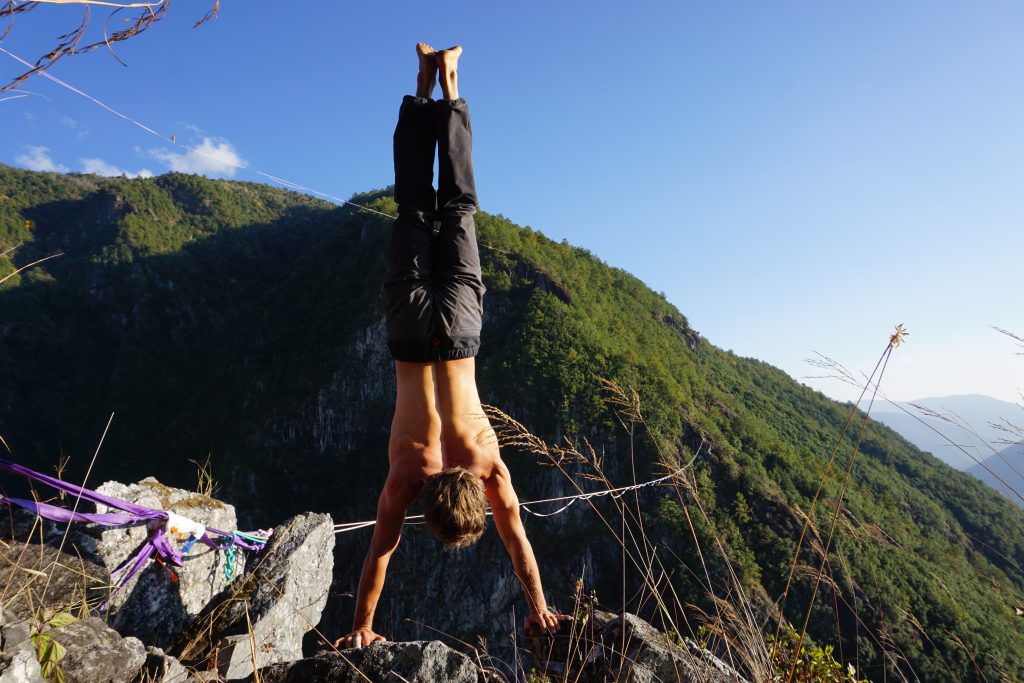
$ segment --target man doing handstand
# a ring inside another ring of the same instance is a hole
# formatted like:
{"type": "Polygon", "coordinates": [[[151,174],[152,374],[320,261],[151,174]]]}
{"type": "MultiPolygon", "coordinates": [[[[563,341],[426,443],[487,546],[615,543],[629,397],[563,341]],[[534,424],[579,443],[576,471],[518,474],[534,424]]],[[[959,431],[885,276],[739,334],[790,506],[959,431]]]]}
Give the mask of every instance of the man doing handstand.
{"type": "Polygon", "coordinates": [[[373,619],[390,558],[399,542],[406,512],[422,490],[425,525],[449,548],[473,544],[484,532],[487,502],[525,594],[530,612],[523,625],[527,630],[554,631],[564,616],[553,613],[546,605],[537,564],[520,518],[518,499],[498,450],[496,437],[483,411],[475,380],[475,359],[480,345],[483,288],[473,215],[477,208],[472,159],[472,138],[468,106],[457,90],[457,63],[462,51],[459,45],[439,52],[420,42],[416,48],[419,60],[416,96],[405,96],[394,135],[395,193],[398,211],[389,246],[389,270],[384,284],[389,348],[396,362],[397,397],[389,444],[389,473],[379,498],[374,534],[361,571],[352,632],[335,643],[344,647],[360,647],[385,638],[373,631],[373,619]],[[439,71],[444,100],[430,99],[439,71]],[[438,189],[432,187],[435,145],[438,151],[438,189]]]}

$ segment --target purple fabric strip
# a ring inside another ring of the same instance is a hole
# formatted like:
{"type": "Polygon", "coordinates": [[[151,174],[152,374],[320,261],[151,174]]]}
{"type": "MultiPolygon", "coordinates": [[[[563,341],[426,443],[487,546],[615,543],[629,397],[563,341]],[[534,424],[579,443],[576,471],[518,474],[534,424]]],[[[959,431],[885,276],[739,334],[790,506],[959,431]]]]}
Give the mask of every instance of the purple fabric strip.
{"type": "MultiPolygon", "coordinates": [[[[107,496],[32,470],[7,460],[0,458],[0,468],[35,479],[56,489],[92,502],[128,512],[134,516],[134,521],[139,522],[146,520],[167,518],[166,512],[150,508],[107,496]]],[[[262,548],[263,544],[254,543],[228,532],[209,527],[208,531],[212,534],[233,540],[228,542],[247,550],[254,551],[262,548]]],[[[209,546],[218,549],[222,549],[228,546],[216,543],[204,536],[201,540],[209,546]]],[[[73,513],[77,515],[88,515],[97,513],[73,513]]],[[[97,518],[98,523],[105,523],[97,518]]],[[[128,521],[117,523],[130,523],[128,521]]],[[[69,521],[80,521],[72,519],[69,521]]]]}
{"type": "Polygon", "coordinates": [[[128,558],[116,569],[111,574],[112,579],[120,574],[117,584],[118,589],[122,587],[137,573],[145,562],[152,556],[156,549],[148,541],[142,545],[136,553],[128,558]]]}
{"type": "Polygon", "coordinates": [[[149,542],[155,549],[161,558],[172,563],[177,566],[182,566],[182,555],[181,551],[173,547],[167,539],[162,528],[158,527],[150,529],[149,542]]]}
{"type": "Polygon", "coordinates": [[[11,498],[0,496],[0,503],[8,503],[16,505],[47,519],[58,523],[89,522],[109,526],[132,524],[137,524],[145,519],[133,514],[125,513],[91,513],[73,512],[65,508],[31,500],[11,498]]]}
{"type": "Polygon", "coordinates": [[[113,598],[147,562],[155,551],[155,547],[151,543],[147,542],[135,555],[129,558],[111,574],[112,579],[120,572],[124,571],[131,564],[130,570],[119,579],[115,587],[108,598],[100,607],[100,611],[105,611],[110,602],[113,598]]]}
{"type": "MultiPolygon", "coordinates": [[[[90,513],[76,512],[46,503],[0,496],[0,503],[7,502],[24,508],[52,521],[65,523],[78,522],[89,522],[109,526],[135,524],[167,520],[166,512],[110,497],[32,470],[7,460],[0,458],[0,469],[5,470],[34,479],[53,488],[96,504],[124,511],[124,513],[90,513]]],[[[112,598],[141,570],[154,554],[176,566],[182,566],[183,554],[167,540],[164,525],[150,523],[146,542],[111,573],[111,578],[116,580],[116,586],[100,609],[105,610],[112,598]]],[[[207,527],[209,533],[226,539],[225,543],[218,543],[205,533],[199,541],[212,548],[221,551],[233,546],[254,552],[262,549],[265,544],[250,541],[235,534],[207,527]]]]}
{"type": "Polygon", "coordinates": [[[32,470],[7,460],[0,458],[0,468],[34,479],[54,488],[89,501],[129,512],[138,515],[144,519],[167,518],[167,513],[110,497],[32,470]]]}

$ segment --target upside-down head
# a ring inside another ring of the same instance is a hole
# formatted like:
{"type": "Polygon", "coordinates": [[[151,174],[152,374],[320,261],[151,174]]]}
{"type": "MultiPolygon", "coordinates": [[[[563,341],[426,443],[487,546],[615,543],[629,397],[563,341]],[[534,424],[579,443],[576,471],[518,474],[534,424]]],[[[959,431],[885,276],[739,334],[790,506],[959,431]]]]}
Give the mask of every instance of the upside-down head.
{"type": "Polygon", "coordinates": [[[451,467],[427,478],[422,493],[425,524],[443,545],[450,548],[463,548],[476,542],[483,534],[486,517],[486,502],[482,481],[463,467],[451,467]]]}

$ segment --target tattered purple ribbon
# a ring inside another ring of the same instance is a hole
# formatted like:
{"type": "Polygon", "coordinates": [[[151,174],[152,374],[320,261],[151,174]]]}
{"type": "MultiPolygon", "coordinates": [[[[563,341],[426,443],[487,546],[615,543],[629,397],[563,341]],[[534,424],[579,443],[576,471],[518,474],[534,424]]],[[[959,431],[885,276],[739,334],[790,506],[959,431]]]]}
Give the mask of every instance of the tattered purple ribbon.
{"type": "MultiPolygon", "coordinates": [[[[88,513],[73,511],[57,506],[32,500],[10,498],[0,494],[0,501],[19,506],[43,518],[60,523],[92,523],[108,526],[132,526],[144,523],[149,524],[146,542],[119,566],[111,572],[111,578],[117,582],[113,591],[101,608],[105,609],[117,592],[133,578],[155,554],[159,558],[176,566],[182,566],[183,554],[166,539],[164,524],[169,517],[165,511],[150,508],[111,497],[35,471],[7,460],[0,458],[0,469],[28,477],[83,500],[122,511],[103,513],[88,513]]],[[[234,545],[257,553],[266,543],[246,539],[233,532],[226,532],[207,526],[207,532],[226,539],[223,543],[215,540],[205,533],[198,541],[217,551],[223,551],[234,545]]]]}

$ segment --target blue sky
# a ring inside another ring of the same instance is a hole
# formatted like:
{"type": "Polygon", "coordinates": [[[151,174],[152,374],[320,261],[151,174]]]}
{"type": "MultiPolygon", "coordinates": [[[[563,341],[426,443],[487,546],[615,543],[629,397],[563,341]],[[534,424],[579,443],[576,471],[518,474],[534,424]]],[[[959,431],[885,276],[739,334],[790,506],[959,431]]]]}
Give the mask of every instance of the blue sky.
{"type": "MultiPolygon", "coordinates": [[[[337,196],[388,185],[392,178],[390,139],[400,98],[415,85],[414,42],[464,45],[459,87],[472,106],[481,207],[588,249],[610,264],[627,269],[667,296],[711,342],[740,354],[763,359],[837,398],[853,398],[856,391],[836,381],[803,379],[820,372],[803,361],[817,350],[857,371],[870,371],[895,324],[904,322],[912,334],[890,363],[883,390],[896,400],[971,392],[1017,401],[1024,383],[1024,356],[992,324],[1024,334],[1019,285],[1024,239],[1024,40],[1024,6],[1010,2],[711,3],[707,2],[619,3],[282,3],[224,0],[219,19],[193,31],[207,3],[175,3],[165,21],[116,48],[126,69],[102,49],[58,63],[52,73],[180,142],[337,196]]],[[[134,173],[191,170],[252,181],[261,178],[174,147],[51,83],[35,77],[22,87],[34,94],[0,103],[0,162],[19,166],[134,173]]],[[[81,8],[44,6],[22,16],[1,46],[32,61],[77,23],[81,8]]],[[[0,79],[19,74],[18,65],[0,53],[0,79]]],[[[92,29],[100,35],[105,13],[96,11],[92,29]]]]}

